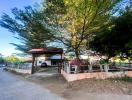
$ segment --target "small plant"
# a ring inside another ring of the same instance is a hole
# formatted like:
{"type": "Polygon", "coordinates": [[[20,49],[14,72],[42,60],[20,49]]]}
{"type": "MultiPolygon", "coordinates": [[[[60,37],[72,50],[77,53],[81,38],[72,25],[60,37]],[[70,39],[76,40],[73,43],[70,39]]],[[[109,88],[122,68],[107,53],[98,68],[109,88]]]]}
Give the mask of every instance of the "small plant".
{"type": "Polygon", "coordinates": [[[109,62],[109,60],[107,59],[102,59],[98,62],[101,64],[108,64],[109,62]]]}
{"type": "Polygon", "coordinates": [[[117,81],[121,81],[128,82],[132,83],[132,78],[127,76],[123,76],[125,77],[115,78],[109,78],[110,80],[117,81]]]}

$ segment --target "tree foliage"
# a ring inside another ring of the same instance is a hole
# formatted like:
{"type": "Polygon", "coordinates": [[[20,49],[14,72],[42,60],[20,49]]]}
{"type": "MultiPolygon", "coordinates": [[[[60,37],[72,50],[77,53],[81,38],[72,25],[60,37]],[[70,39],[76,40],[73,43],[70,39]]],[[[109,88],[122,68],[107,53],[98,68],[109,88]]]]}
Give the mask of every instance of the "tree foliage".
{"type": "Polygon", "coordinates": [[[0,63],[4,63],[5,61],[6,60],[2,57],[0,57],[0,63]]]}
{"type": "Polygon", "coordinates": [[[103,28],[101,32],[96,36],[95,36],[94,40],[89,44],[91,44],[91,48],[95,51],[108,56],[112,57],[116,55],[126,56],[127,57],[131,57],[132,55],[132,10],[127,8],[126,10],[121,13],[121,15],[113,19],[113,21],[110,25],[109,27],[103,28]]]}
{"type": "Polygon", "coordinates": [[[48,46],[46,44],[51,38],[50,33],[45,24],[45,20],[44,16],[45,16],[41,10],[34,8],[30,6],[27,7],[26,6],[23,10],[16,8],[12,9],[12,13],[14,16],[15,17],[9,16],[10,15],[4,13],[1,17],[0,24],[3,27],[14,33],[16,33],[18,34],[14,37],[20,40],[21,44],[11,43],[14,45],[20,50],[26,52],[30,49],[35,48],[39,48],[48,46]]]}
{"type": "Polygon", "coordinates": [[[4,63],[5,61],[5,60],[1,53],[0,54],[0,63],[4,63]]]}
{"type": "Polygon", "coordinates": [[[85,49],[86,49],[86,46],[93,37],[100,29],[108,24],[110,20],[110,15],[114,13],[117,9],[116,8],[117,4],[122,0],[46,0],[46,4],[44,6],[45,11],[47,14],[47,19],[49,23],[47,23],[51,26],[54,33],[54,35],[57,41],[59,41],[65,45],[68,49],[69,51],[73,51],[75,53],[76,57],[79,57],[80,53],[85,49]]]}
{"type": "Polygon", "coordinates": [[[21,62],[21,60],[15,56],[13,55],[6,57],[5,60],[7,63],[11,63],[16,64],[21,62]]]}

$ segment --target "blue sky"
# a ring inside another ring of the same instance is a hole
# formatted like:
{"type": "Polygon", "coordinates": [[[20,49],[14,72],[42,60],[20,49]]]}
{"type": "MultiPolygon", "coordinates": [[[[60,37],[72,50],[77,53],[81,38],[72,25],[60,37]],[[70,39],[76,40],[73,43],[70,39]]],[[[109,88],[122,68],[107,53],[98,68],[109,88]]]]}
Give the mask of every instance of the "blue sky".
{"type": "MultiPolygon", "coordinates": [[[[20,51],[15,50],[15,47],[9,43],[18,43],[20,42],[13,37],[13,33],[9,32],[8,30],[1,27],[0,28],[0,53],[6,56],[11,55],[13,53],[19,53],[20,51]]],[[[24,6],[32,5],[36,2],[40,3],[41,0],[1,0],[0,3],[0,15],[1,17],[2,13],[6,13],[10,15],[12,15],[11,13],[11,9],[15,7],[22,9],[23,9],[24,6]]]]}

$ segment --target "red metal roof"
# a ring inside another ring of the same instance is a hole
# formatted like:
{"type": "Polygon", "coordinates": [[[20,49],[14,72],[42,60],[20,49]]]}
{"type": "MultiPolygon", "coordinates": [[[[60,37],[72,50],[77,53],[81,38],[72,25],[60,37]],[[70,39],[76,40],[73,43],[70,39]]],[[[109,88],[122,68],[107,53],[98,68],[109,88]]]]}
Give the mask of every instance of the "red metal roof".
{"type": "Polygon", "coordinates": [[[81,59],[77,59],[77,58],[73,60],[70,62],[70,65],[75,65],[80,66],[81,65],[85,65],[85,61],[81,59]]]}
{"type": "Polygon", "coordinates": [[[45,50],[42,48],[38,49],[32,49],[28,51],[30,52],[40,52],[45,50]]]}
{"type": "Polygon", "coordinates": [[[28,51],[28,52],[32,54],[41,53],[39,54],[50,53],[63,53],[63,49],[61,48],[35,48],[28,51]]]}

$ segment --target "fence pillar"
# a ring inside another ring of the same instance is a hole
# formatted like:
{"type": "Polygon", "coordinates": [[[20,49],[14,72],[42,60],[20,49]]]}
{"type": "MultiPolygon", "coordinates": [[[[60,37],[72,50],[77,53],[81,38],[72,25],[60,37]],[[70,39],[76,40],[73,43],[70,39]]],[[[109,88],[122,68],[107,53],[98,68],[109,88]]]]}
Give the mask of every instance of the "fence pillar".
{"type": "Polygon", "coordinates": [[[93,71],[92,64],[90,64],[89,67],[89,72],[92,72],[93,71]]]}
{"type": "Polygon", "coordinates": [[[99,65],[100,67],[101,72],[103,72],[103,65],[101,64],[99,65]]]}
{"type": "Polygon", "coordinates": [[[105,64],[104,67],[105,72],[108,72],[109,68],[109,65],[107,64],[105,64]]]}

